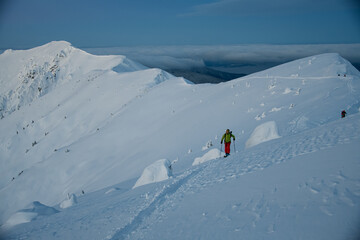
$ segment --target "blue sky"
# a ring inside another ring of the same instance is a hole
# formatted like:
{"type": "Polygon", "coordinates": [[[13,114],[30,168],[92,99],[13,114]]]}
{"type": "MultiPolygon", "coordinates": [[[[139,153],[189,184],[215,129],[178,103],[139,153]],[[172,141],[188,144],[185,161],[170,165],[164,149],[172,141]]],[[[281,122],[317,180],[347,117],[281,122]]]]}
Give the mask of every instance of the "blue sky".
{"type": "Polygon", "coordinates": [[[0,0],[0,49],[12,48],[17,49],[34,47],[55,40],[67,40],[77,47],[149,46],[174,45],[220,45],[243,44],[323,44],[360,43],[360,3],[356,0],[225,0],[100,0],[0,0]]]}

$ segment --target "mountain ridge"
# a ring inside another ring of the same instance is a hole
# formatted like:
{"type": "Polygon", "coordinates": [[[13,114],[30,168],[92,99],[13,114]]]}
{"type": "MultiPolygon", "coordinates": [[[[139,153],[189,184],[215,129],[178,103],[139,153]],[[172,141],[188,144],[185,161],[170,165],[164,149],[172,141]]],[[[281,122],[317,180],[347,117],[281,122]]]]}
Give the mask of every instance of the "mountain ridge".
{"type": "Polygon", "coordinates": [[[140,64],[133,62],[122,56],[94,56],[72,46],[70,43],[63,41],[56,42],[54,41],[39,47],[27,50],[9,50],[0,55],[0,62],[3,67],[0,71],[0,79],[2,87],[0,94],[0,115],[3,117],[38,98],[50,92],[56,85],[60,85],[69,81],[73,78],[91,78],[97,76],[88,76],[95,67],[100,75],[102,71],[107,71],[111,70],[124,72],[146,68],[140,64]],[[81,65],[77,64],[82,61],[81,65]]]}

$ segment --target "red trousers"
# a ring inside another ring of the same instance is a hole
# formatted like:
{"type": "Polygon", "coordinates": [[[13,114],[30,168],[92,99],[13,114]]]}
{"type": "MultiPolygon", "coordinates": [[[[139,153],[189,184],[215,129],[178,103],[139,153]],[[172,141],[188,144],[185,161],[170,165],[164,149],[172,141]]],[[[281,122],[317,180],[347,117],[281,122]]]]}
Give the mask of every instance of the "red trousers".
{"type": "Polygon", "coordinates": [[[225,142],[225,153],[230,154],[230,148],[231,142],[225,142]]]}

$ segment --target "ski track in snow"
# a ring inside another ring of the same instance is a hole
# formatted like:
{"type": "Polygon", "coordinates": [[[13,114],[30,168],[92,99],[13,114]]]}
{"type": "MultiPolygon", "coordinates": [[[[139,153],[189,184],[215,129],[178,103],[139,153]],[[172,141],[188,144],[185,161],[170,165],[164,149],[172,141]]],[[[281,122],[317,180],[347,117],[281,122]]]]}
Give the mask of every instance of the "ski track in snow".
{"type": "MultiPolygon", "coordinates": [[[[180,200],[187,194],[195,193],[214,185],[218,183],[225,183],[238,178],[246,174],[250,174],[284,162],[290,160],[295,157],[334,147],[338,144],[345,144],[360,138],[360,122],[358,117],[358,123],[356,127],[352,122],[339,124],[341,120],[330,123],[315,130],[312,129],[289,137],[285,144],[278,145],[273,141],[265,147],[267,143],[263,143],[261,148],[254,148],[243,152],[239,152],[224,160],[215,160],[204,163],[195,168],[191,168],[181,175],[175,178],[172,183],[165,185],[162,190],[156,193],[152,201],[148,204],[136,215],[131,219],[127,225],[119,229],[107,239],[141,239],[146,238],[147,234],[146,232],[151,230],[151,225],[155,223],[160,222],[167,216],[166,212],[170,210],[174,207],[174,202],[180,200]],[[325,132],[324,129],[330,129],[325,132]]],[[[334,215],[326,208],[326,200],[337,194],[343,202],[349,206],[356,206],[351,197],[354,196],[360,197],[360,189],[353,191],[347,189],[334,189],[335,186],[339,185],[341,180],[349,179],[340,172],[336,177],[339,182],[326,182],[315,179],[311,179],[298,187],[299,189],[304,188],[313,194],[317,194],[322,190],[327,189],[323,198],[324,206],[319,207],[323,213],[329,216],[334,215]],[[322,187],[317,187],[320,183],[322,187]]],[[[257,224],[269,211],[270,207],[274,207],[263,197],[251,199],[249,202],[240,204],[242,206],[233,206],[237,211],[244,212],[253,216],[253,221],[250,223],[246,223],[240,228],[233,231],[242,231],[250,225],[254,229],[257,224]]],[[[276,227],[275,223],[279,216],[279,212],[273,221],[274,223],[268,226],[268,233],[274,232],[276,227]]],[[[358,186],[360,182],[354,180],[352,184],[358,186]]],[[[276,187],[271,191],[277,192],[276,187]]]]}
{"type": "MultiPolygon", "coordinates": [[[[274,164],[278,164],[298,156],[333,147],[338,144],[345,144],[350,142],[354,139],[358,139],[360,136],[360,128],[352,124],[340,125],[336,122],[320,127],[330,129],[322,135],[317,135],[311,132],[315,130],[308,130],[297,135],[288,137],[286,144],[277,146],[272,142],[267,146],[266,155],[264,155],[264,150],[257,151],[255,148],[247,152],[239,152],[235,161],[239,161],[236,169],[231,170],[232,167],[228,167],[232,165],[233,158],[231,161],[219,162],[216,167],[221,169],[220,173],[226,172],[226,176],[219,176],[212,182],[223,181],[259,170],[263,170],[268,167],[274,164]],[[255,158],[258,161],[253,161],[255,158]],[[299,135],[301,140],[299,141],[299,135]],[[251,159],[250,165],[248,165],[251,159]]],[[[320,133],[322,131],[315,131],[320,133]]]]}
{"type": "Polygon", "coordinates": [[[162,190],[156,193],[152,200],[135,215],[123,228],[117,229],[115,233],[105,239],[115,240],[118,239],[123,239],[130,236],[132,232],[134,232],[144,221],[148,217],[161,205],[168,199],[173,195],[183,186],[195,175],[200,171],[203,170],[201,167],[196,167],[198,168],[191,169],[187,171],[179,176],[170,184],[163,186],[162,190]]]}

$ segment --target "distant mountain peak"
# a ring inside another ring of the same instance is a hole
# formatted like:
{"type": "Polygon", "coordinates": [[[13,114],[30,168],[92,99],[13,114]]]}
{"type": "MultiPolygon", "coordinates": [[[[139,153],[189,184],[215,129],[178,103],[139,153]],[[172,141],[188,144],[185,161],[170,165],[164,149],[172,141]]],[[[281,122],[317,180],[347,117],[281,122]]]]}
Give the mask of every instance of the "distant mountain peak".
{"type": "Polygon", "coordinates": [[[325,53],[327,54],[322,54],[308,57],[286,63],[254,74],[248,75],[248,77],[312,77],[329,77],[349,75],[360,75],[360,72],[348,61],[342,57],[337,53],[325,53]]]}
{"type": "Polygon", "coordinates": [[[127,72],[146,68],[145,67],[128,59],[124,56],[98,56],[92,55],[74,47],[69,42],[63,41],[53,41],[44,45],[27,50],[8,50],[0,55],[0,63],[1,67],[0,72],[0,117],[2,118],[21,108],[23,106],[32,102],[36,99],[45,95],[57,86],[76,78],[82,78],[94,71],[108,71],[127,72]]]}

